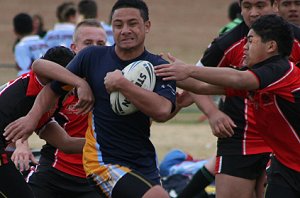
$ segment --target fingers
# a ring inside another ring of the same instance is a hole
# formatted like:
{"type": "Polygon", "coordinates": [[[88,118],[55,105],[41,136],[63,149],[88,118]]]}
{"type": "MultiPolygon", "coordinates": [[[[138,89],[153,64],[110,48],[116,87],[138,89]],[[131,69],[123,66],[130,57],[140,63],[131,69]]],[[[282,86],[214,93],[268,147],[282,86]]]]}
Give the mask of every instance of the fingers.
{"type": "Polygon", "coordinates": [[[167,53],[168,58],[171,62],[175,62],[176,60],[176,58],[175,57],[170,54],[172,53],[167,53]]]}
{"type": "MultiPolygon", "coordinates": [[[[38,163],[38,162],[35,158],[33,154],[30,155],[30,160],[33,164],[37,165],[38,163]]],[[[29,167],[28,166],[28,168],[29,168],[29,167]]]]}
{"type": "Polygon", "coordinates": [[[3,135],[4,135],[6,140],[9,141],[13,139],[16,135],[17,134],[18,134],[20,130],[19,125],[16,125],[15,122],[13,122],[11,123],[5,127],[3,135]]]}
{"type": "Polygon", "coordinates": [[[73,107],[77,110],[77,114],[86,114],[90,112],[92,110],[94,102],[92,101],[79,100],[77,104],[73,107]]]}

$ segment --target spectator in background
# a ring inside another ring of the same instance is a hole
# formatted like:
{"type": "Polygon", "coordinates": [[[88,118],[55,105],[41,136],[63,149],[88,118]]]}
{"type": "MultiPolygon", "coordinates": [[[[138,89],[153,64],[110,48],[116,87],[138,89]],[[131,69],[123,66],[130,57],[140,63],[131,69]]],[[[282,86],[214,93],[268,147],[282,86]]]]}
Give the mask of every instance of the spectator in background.
{"type": "Polygon", "coordinates": [[[44,39],[48,46],[50,47],[59,46],[61,45],[70,48],[72,41],[73,34],[75,29],[75,25],[77,22],[77,12],[76,5],[72,2],[65,2],[57,7],[56,14],[58,21],[57,25],[56,23],[53,30],[49,30],[45,36],[44,39]]]}
{"type": "Polygon", "coordinates": [[[280,16],[281,16],[286,20],[291,23],[299,27],[300,25],[300,0],[278,0],[278,4],[279,12],[280,16]]]}
{"type": "Polygon", "coordinates": [[[234,1],[229,5],[228,10],[228,17],[230,21],[230,22],[223,27],[221,29],[219,32],[220,35],[230,30],[242,22],[241,9],[238,1],[234,1]]]}
{"type": "Polygon", "coordinates": [[[44,22],[42,16],[38,14],[36,14],[32,16],[33,22],[33,30],[34,34],[41,36],[39,37],[42,38],[46,35],[47,32],[48,31],[44,29],[44,22]]]}
{"type": "MultiPolygon", "coordinates": [[[[80,20],[86,19],[93,18],[97,19],[98,15],[97,3],[93,0],[81,0],[78,5],[79,19],[80,20]]],[[[114,44],[114,40],[113,36],[112,27],[111,25],[103,21],[99,21],[106,32],[107,36],[107,41],[108,41],[107,45],[112,45],[114,44]]],[[[111,18],[111,16],[109,17],[111,18]]],[[[111,19],[109,20],[111,21],[111,19]]]]}
{"type": "Polygon", "coordinates": [[[16,35],[20,40],[15,46],[14,49],[14,54],[17,67],[18,71],[18,76],[30,71],[31,67],[33,61],[41,57],[47,51],[48,47],[46,43],[37,35],[33,35],[33,22],[31,16],[25,13],[21,13],[17,15],[16,15],[13,20],[14,31],[16,35]]]}

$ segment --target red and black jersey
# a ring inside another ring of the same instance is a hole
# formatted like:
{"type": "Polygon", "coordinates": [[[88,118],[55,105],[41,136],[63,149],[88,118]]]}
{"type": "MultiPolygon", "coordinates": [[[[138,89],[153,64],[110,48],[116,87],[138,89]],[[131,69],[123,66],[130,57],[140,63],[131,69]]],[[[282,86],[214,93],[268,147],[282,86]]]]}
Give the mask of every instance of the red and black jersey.
{"type": "MultiPolygon", "coordinates": [[[[84,169],[83,170],[82,154],[66,154],[48,144],[47,144],[42,147],[41,153],[40,164],[46,164],[50,165],[60,171],[66,173],[70,175],[79,177],[86,178],[86,175],[84,169]]],[[[74,95],[69,95],[63,102],[63,104],[58,113],[54,116],[56,121],[61,125],[70,136],[75,137],[85,137],[86,130],[88,125],[88,115],[77,115],[74,109],[74,105],[78,102],[78,98],[74,95]]]]}
{"type": "MultiPolygon", "coordinates": [[[[226,138],[218,139],[218,146],[217,155],[246,155],[270,152],[272,151],[262,138],[256,126],[252,103],[251,105],[247,98],[235,96],[236,97],[226,97],[221,110],[229,116],[230,116],[237,126],[234,130],[234,135],[230,138],[226,138]]],[[[201,59],[201,63],[206,66],[223,67],[228,67],[241,68],[243,65],[243,48],[247,41],[246,39],[249,29],[245,23],[243,22],[231,31],[214,40],[204,54],[203,58],[201,59]]],[[[300,60],[300,48],[299,44],[300,36],[300,30],[295,26],[293,26],[295,38],[293,49],[290,58],[292,61],[298,64],[300,60]]]]}
{"type": "MultiPolygon", "coordinates": [[[[37,95],[41,90],[44,86],[37,80],[35,73],[31,72],[24,74],[16,79],[8,82],[0,87],[0,129],[3,133],[6,126],[11,122],[27,114],[31,108],[37,95]]],[[[39,126],[48,121],[50,113],[46,113],[43,117],[39,124],[39,126]]],[[[3,136],[1,134],[0,143],[1,148],[4,148],[6,146],[6,142],[3,136]]]]}
{"type": "MultiPolygon", "coordinates": [[[[246,92],[249,99],[249,103],[253,108],[255,117],[254,121],[258,130],[265,141],[272,149],[277,159],[283,164],[289,168],[294,170],[300,172],[300,157],[299,153],[300,147],[300,124],[299,120],[300,116],[300,69],[286,59],[279,56],[275,56],[253,66],[250,71],[254,73],[258,79],[260,87],[257,91],[246,92]]],[[[237,94],[242,92],[238,91],[237,94]]]]}

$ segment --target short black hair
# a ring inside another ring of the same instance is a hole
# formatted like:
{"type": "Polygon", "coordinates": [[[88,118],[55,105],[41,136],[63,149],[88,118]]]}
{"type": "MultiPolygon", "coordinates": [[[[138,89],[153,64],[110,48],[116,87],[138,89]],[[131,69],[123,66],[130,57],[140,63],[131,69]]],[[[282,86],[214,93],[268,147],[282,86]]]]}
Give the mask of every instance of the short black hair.
{"type": "Polygon", "coordinates": [[[238,1],[234,1],[229,5],[228,10],[228,16],[231,21],[232,21],[237,18],[241,17],[241,9],[239,4],[238,1]]]}
{"type": "Polygon", "coordinates": [[[78,5],[78,9],[79,13],[83,15],[84,19],[95,18],[97,18],[97,12],[98,8],[97,7],[97,3],[93,0],[81,0],[78,5]]]}
{"type": "Polygon", "coordinates": [[[19,13],[21,14],[17,14],[13,19],[13,24],[15,32],[21,35],[27,35],[32,33],[33,29],[33,22],[32,18],[29,14],[23,13],[19,13]]]}
{"type": "Polygon", "coordinates": [[[282,56],[289,56],[292,50],[293,45],[294,41],[294,36],[291,24],[290,24],[281,17],[277,15],[273,14],[271,15],[266,15],[262,16],[255,21],[251,27],[255,33],[261,37],[263,43],[264,42],[265,42],[273,40],[277,43],[278,49],[278,53],[282,56]]]}
{"type": "Polygon", "coordinates": [[[66,2],[62,4],[57,7],[56,14],[57,18],[59,22],[67,22],[71,16],[75,16],[77,11],[76,6],[73,2],[66,2]]]}
{"type": "MultiPolygon", "coordinates": [[[[276,0],[270,0],[271,4],[272,6],[276,0]]],[[[240,2],[241,4],[243,0],[240,0],[240,2]]]]}
{"type": "Polygon", "coordinates": [[[43,59],[51,61],[56,63],[64,67],[66,67],[70,61],[74,58],[75,54],[68,48],[63,46],[56,46],[47,50],[47,51],[41,59],[43,59]]]}
{"type": "Polygon", "coordinates": [[[148,7],[144,1],[142,0],[118,0],[114,5],[111,11],[112,16],[114,12],[114,11],[121,8],[135,8],[139,10],[142,18],[143,18],[144,21],[148,21],[149,19],[149,12],[148,7]]]}

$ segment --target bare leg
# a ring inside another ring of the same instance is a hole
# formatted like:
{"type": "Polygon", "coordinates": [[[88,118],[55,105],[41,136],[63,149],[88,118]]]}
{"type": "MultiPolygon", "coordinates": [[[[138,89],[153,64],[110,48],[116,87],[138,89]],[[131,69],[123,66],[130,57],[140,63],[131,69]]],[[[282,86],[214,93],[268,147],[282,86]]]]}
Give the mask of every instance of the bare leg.
{"type": "Polygon", "coordinates": [[[216,174],[215,178],[216,182],[216,194],[217,198],[254,198],[255,196],[255,180],[251,180],[232,176],[224,174],[216,174]]]}

